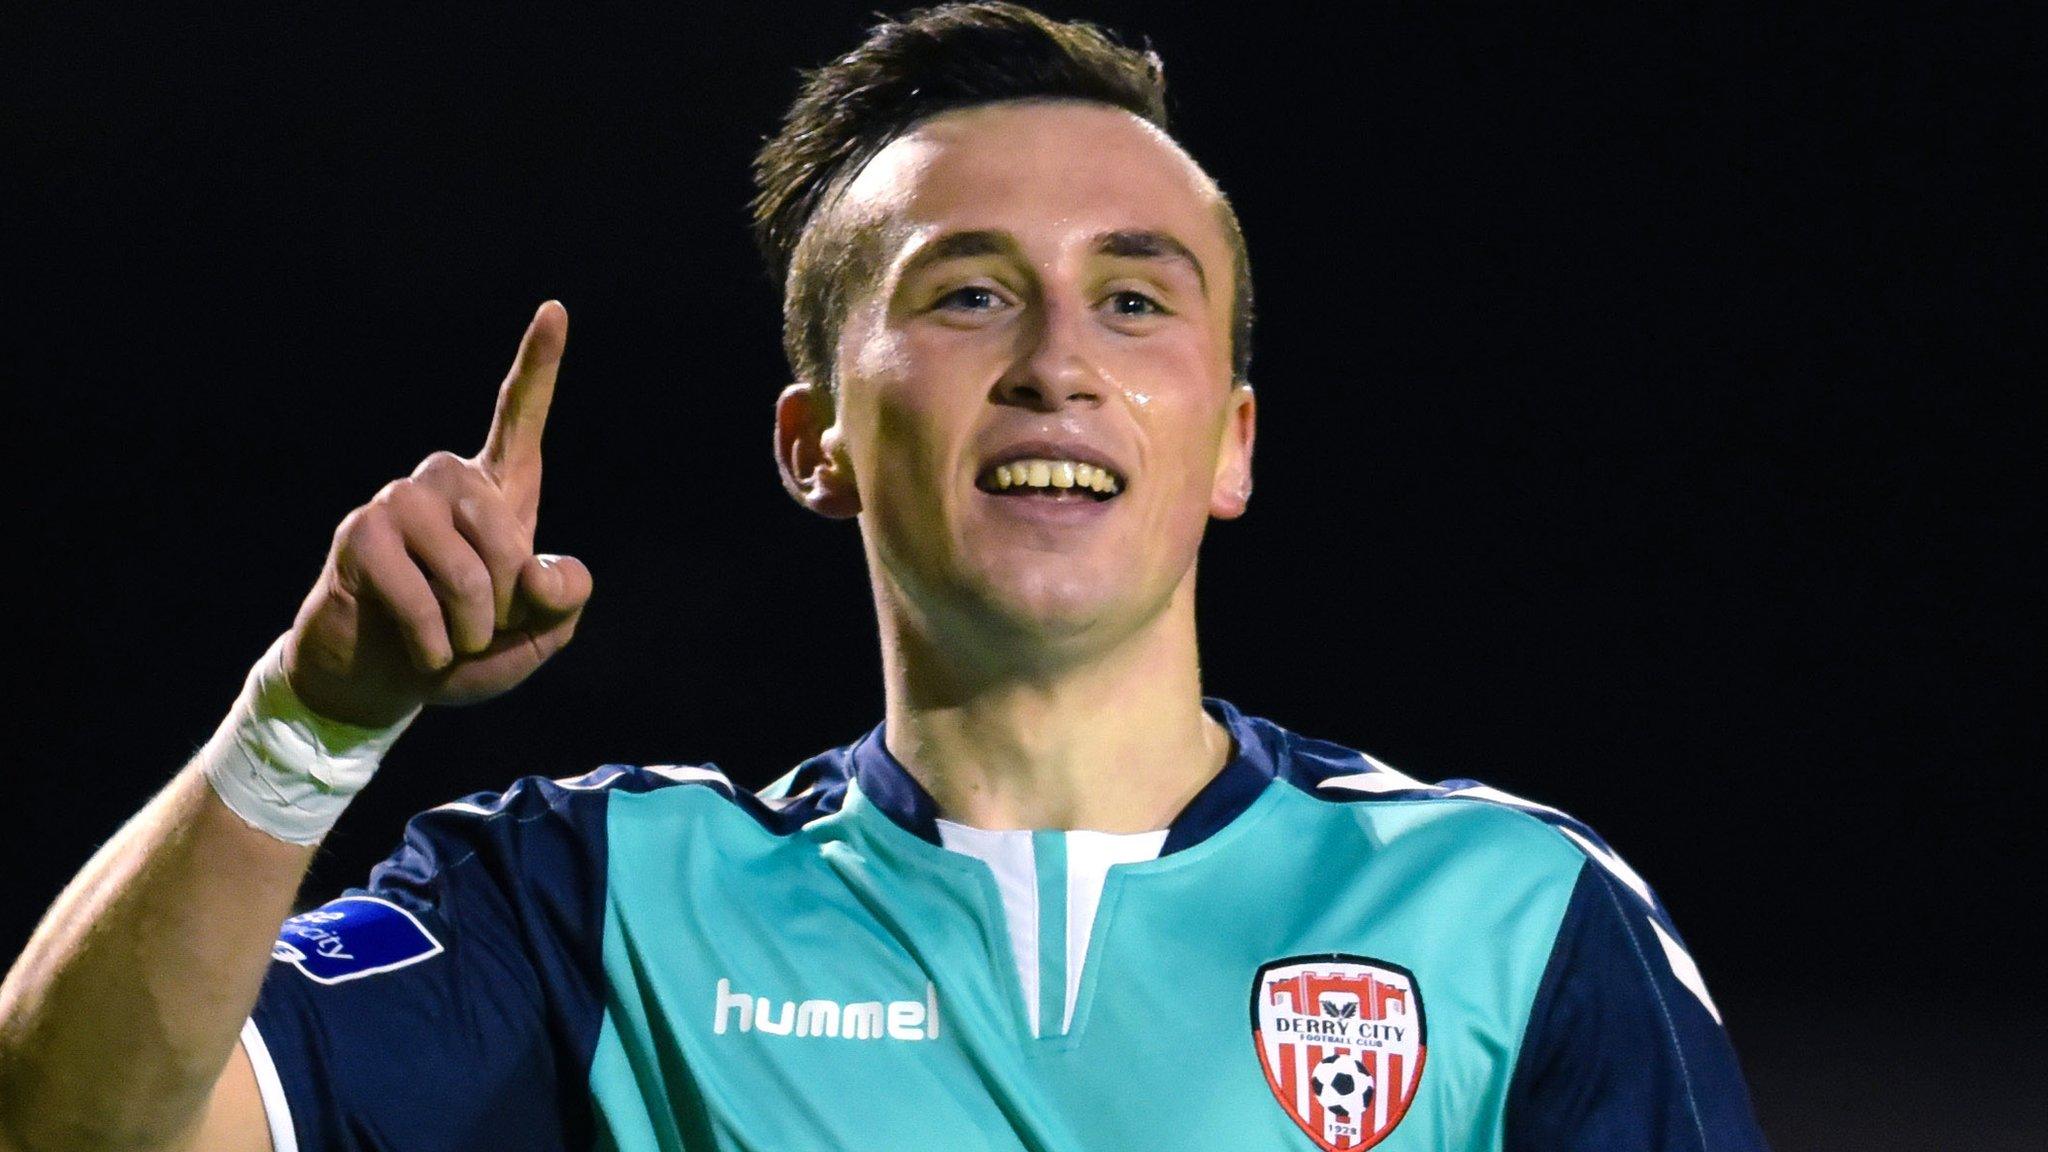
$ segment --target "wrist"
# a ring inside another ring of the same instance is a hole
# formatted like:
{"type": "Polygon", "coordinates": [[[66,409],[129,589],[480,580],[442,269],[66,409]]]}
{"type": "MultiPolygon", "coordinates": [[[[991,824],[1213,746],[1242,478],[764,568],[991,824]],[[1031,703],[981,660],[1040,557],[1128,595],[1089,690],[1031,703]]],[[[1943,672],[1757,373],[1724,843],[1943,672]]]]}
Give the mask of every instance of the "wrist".
{"type": "Polygon", "coordinates": [[[365,690],[362,667],[334,667],[332,659],[323,659],[321,655],[328,646],[311,640],[297,623],[280,643],[278,668],[290,695],[321,721],[355,729],[379,730],[404,724],[421,710],[421,700],[365,690]]]}
{"type": "Polygon", "coordinates": [[[311,844],[321,839],[377,769],[387,751],[418,714],[416,707],[390,724],[358,725],[332,719],[315,711],[293,689],[283,667],[288,633],[275,641],[251,671],[234,706],[196,760],[222,802],[248,825],[288,843],[311,844]]]}

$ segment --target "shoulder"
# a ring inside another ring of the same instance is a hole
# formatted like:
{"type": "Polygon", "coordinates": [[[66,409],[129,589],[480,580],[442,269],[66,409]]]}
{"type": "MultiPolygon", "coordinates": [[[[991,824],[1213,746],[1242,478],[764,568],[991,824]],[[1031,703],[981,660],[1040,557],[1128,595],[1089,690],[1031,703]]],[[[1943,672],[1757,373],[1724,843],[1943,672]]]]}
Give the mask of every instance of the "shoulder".
{"type": "Polygon", "coordinates": [[[428,875],[462,868],[476,860],[493,867],[537,851],[559,852],[602,847],[608,808],[614,797],[680,789],[730,802],[737,791],[725,774],[712,765],[605,765],[581,775],[561,778],[524,776],[500,792],[476,792],[422,812],[409,819],[401,846],[373,873],[372,887],[387,879],[425,880],[428,875]]]}
{"type": "Polygon", "coordinates": [[[1627,948],[1611,950],[1634,966],[1660,955],[1672,979],[1694,998],[1717,1027],[1721,1017],[1669,911],[1648,881],[1588,823],[1562,809],[1470,779],[1450,778],[1431,783],[1414,777],[1370,754],[1332,742],[1304,737],[1265,720],[1250,720],[1272,757],[1275,779],[1319,803],[1359,815],[1358,825],[1380,844],[1421,839],[1419,855],[1434,869],[1475,865],[1475,871],[1523,885],[1533,884],[1564,898],[1558,943],[1568,950],[1579,937],[1620,940],[1627,948]]]}
{"type": "Polygon", "coordinates": [[[663,764],[640,766],[605,764],[581,775],[558,778],[523,776],[501,792],[477,792],[443,804],[414,816],[413,823],[474,834],[540,821],[561,821],[578,827],[603,814],[615,796],[654,793],[680,788],[696,794],[732,801],[739,792],[727,775],[714,764],[688,765],[663,764]]]}
{"type": "Polygon", "coordinates": [[[739,832],[784,836],[835,807],[845,792],[842,749],[809,759],[777,784],[799,781],[804,785],[794,797],[769,788],[758,795],[737,784],[717,764],[605,764],[575,777],[521,777],[500,792],[476,792],[420,812],[408,821],[400,845],[371,873],[369,891],[425,895],[452,882],[494,881],[496,886],[585,884],[603,877],[617,810],[625,806],[639,817],[679,828],[710,820],[739,832]]]}
{"type": "Polygon", "coordinates": [[[1271,751],[1275,780],[1309,799],[1352,816],[1360,827],[1377,836],[1426,836],[1435,850],[1461,854],[1504,855],[1546,874],[1553,883],[1575,886],[1583,869],[1591,866],[1653,910],[1659,903],[1649,884],[1585,821],[1559,808],[1469,778],[1448,778],[1433,782],[1416,777],[1371,754],[1339,743],[1302,736],[1268,721],[1252,719],[1271,751]]]}

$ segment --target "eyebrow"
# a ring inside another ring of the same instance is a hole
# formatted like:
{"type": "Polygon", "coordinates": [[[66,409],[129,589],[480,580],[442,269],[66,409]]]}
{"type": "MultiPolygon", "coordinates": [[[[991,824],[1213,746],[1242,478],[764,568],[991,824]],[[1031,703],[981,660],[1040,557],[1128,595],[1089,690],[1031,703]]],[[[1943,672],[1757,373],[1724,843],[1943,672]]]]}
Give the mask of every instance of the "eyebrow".
{"type": "Polygon", "coordinates": [[[928,266],[948,260],[986,256],[1017,256],[1021,251],[1014,238],[1007,233],[995,230],[970,230],[946,233],[920,248],[905,262],[900,275],[904,280],[928,266]]]}
{"type": "MultiPolygon", "coordinates": [[[[1100,234],[1095,238],[1094,252],[1116,258],[1179,261],[1184,263],[1194,272],[1204,297],[1208,292],[1208,283],[1203,265],[1190,249],[1170,233],[1154,230],[1119,230],[1100,234]]],[[[904,279],[933,264],[948,260],[989,256],[1019,257],[1020,247],[1013,236],[1000,230],[982,229],[946,233],[919,249],[905,264],[900,274],[904,279]]]]}
{"type": "Polygon", "coordinates": [[[1111,231],[1097,238],[1096,251],[1103,255],[1121,258],[1177,260],[1185,262],[1194,273],[1204,296],[1208,294],[1208,283],[1202,263],[1187,246],[1169,233],[1154,230],[1111,231]]]}

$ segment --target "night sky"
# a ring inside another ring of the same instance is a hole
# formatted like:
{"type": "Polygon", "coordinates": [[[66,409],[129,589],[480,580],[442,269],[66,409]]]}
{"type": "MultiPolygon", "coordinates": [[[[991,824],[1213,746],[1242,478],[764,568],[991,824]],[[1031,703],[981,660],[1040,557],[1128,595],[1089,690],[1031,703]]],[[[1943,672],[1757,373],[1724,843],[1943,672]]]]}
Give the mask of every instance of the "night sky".
{"type": "MultiPolygon", "coordinates": [[[[1258,490],[1247,519],[1212,530],[1201,563],[1206,688],[1297,731],[1366,749],[1417,777],[1472,776],[1587,819],[1661,891],[1726,1013],[1768,1130],[1780,1147],[2021,1149],[2048,1140],[2042,1090],[2022,1073],[2042,1052],[2041,960],[2016,942],[2040,914],[2039,848],[2041,525],[2018,477],[2039,448],[2044,234],[2014,167],[2042,153],[2034,37],[1955,12],[1908,18],[1863,5],[1434,12],[1392,5],[1344,20],[1261,4],[1223,21],[1184,4],[1047,5],[1151,40],[1166,59],[1176,131],[1239,206],[1257,279],[1258,490]]],[[[336,6],[116,14],[52,5],[8,18],[3,107],[11,431],[14,705],[0,958],[11,958],[66,879],[209,736],[251,663],[289,622],[342,515],[435,449],[475,450],[520,333],[541,299],[564,299],[572,328],[550,428],[539,545],[585,559],[598,587],[577,642],[510,698],[421,720],[330,840],[305,893],[314,902],[363,877],[414,811],[527,774],[572,775],[604,762],[714,762],[755,785],[877,723],[882,705],[875,632],[855,528],[811,518],[782,494],[768,447],[772,398],[784,383],[777,301],[746,232],[747,162],[810,67],[857,42],[868,4],[480,13],[336,6]]]]}

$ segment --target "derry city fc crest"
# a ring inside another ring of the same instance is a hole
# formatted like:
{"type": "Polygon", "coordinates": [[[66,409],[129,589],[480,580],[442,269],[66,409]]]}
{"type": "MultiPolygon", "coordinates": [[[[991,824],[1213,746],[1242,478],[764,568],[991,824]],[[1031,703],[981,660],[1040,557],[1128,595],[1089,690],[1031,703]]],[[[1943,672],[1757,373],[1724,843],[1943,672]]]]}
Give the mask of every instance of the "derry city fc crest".
{"type": "Polygon", "coordinates": [[[1342,953],[1277,959],[1261,966],[1253,983],[1250,1019],[1259,1058],[1274,1096],[1298,1126],[1326,1152],[1353,1152],[1375,1146],[1398,1125],[1415,1097],[1426,1055],[1424,1016],[1419,986],[1408,969],[1369,958],[1342,953]]]}

